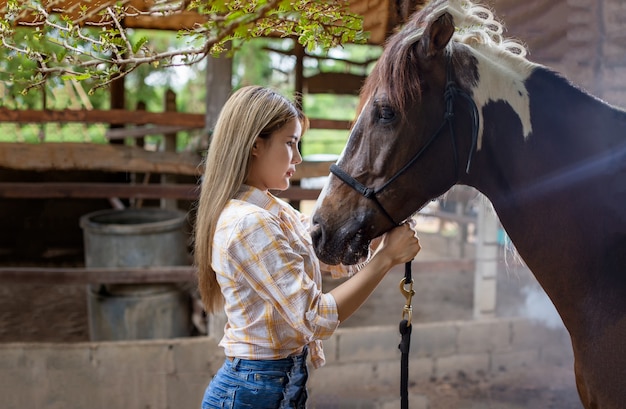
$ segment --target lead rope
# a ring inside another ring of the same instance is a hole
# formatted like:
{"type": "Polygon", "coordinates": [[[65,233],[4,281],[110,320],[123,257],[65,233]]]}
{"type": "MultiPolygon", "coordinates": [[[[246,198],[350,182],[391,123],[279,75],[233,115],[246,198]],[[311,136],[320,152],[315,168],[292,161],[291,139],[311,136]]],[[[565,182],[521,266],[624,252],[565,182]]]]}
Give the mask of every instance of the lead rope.
{"type": "Polygon", "coordinates": [[[411,268],[411,260],[405,264],[405,275],[400,284],[400,290],[406,300],[402,315],[402,319],[399,325],[399,329],[401,336],[401,341],[398,347],[401,352],[401,383],[400,387],[401,401],[401,409],[408,409],[408,371],[410,344],[410,339],[412,328],[411,322],[412,318],[412,298],[415,293],[413,289],[413,282],[411,268]]]}

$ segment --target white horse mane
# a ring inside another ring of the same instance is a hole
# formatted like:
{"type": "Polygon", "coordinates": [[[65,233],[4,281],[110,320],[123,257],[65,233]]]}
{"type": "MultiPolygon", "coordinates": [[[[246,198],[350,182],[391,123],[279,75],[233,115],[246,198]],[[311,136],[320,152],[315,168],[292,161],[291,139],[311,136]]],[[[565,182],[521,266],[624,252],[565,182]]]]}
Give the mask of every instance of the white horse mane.
{"type": "Polygon", "coordinates": [[[524,82],[538,65],[527,60],[527,49],[520,41],[503,37],[504,26],[486,6],[475,4],[468,0],[447,0],[435,5],[432,10],[425,9],[420,13],[428,13],[428,17],[421,15],[414,25],[409,24],[402,31],[403,36],[402,43],[404,47],[410,47],[424,35],[424,22],[428,19],[435,19],[447,12],[452,16],[455,26],[455,33],[448,47],[453,47],[452,43],[462,43],[469,47],[478,61],[480,83],[471,85],[474,99],[479,110],[480,123],[479,125],[477,149],[481,149],[484,126],[482,108],[490,102],[506,101],[518,115],[523,129],[523,135],[526,139],[532,132],[528,92],[524,82]]]}
{"type": "Polygon", "coordinates": [[[452,15],[457,29],[454,38],[457,41],[471,46],[484,45],[506,52],[516,57],[525,58],[527,54],[527,49],[520,41],[513,39],[504,37],[504,26],[495,16],[493,12],[485,6],[475,4],[467,0],[450,0],[434,11],[433,15],[440,15],[446,11],[452,15]]]}
{"type": "Polygon", "coordinates": [[[506,100],[518,115],[522,124],[524,137],[528,137],[532,132],[532,128],[529,107],[528,93],[524,84],[525,80],[537,65],[526,59],[527,49],[520,41],[503,37],[504,27],[491,10],[485,6],[475,4],[468,0],[448,0],[435,10],[431,15],[438,16],[445,12],[450,13],[453,17],[456,29],[453,37],[454,41],[468,45],[479,59],[479,67],[481,82],[474,90],[474,99],[478,106],[481,119],[479,129],[478,150],[482,145],[482,134],[484,125],[482,119],[482,107],[491,101],[506,100]]]}

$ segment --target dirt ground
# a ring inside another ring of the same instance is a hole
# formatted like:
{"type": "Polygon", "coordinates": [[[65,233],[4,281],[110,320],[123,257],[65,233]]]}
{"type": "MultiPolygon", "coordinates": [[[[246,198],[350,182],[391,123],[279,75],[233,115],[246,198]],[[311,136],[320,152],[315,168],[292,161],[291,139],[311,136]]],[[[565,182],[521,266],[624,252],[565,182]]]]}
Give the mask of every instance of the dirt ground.
{"type": "MultiPolygon", "coordinates": [[[[570,368],[538,367],[510,372],[503,372],[492,375],[475,375],[471,376],[461,373],[452,378],[411,383],[409,390],[409,407],[421,409],[583,409],[574,386],[573,378],[570,368]]],[[[343,390],[334,395],[329,396],[326,390],[321,398],[312,391],[316,409],[329,409],[333,408],[350,409],[398,408],[400,406],[399,391],[384,385],[368,390],[343,390]],[[349,402],[341,397],[350,395],[349,402]]]]}
{"type": "MultiPolygon", "coordinates": [[[[414,406],[432,409],[496,409],[541,408],[582,409],[576,391],[571,367],[537,367],[512,372],[503,371],[497,374],[458,374],[454,378],[425,381],[411,384],[411,395],[428,400],[427,406],[414,406]]],[[[33,285],[8,285],[0,287],[0,342],[73,342],[88,341],[86,295],[84,286],[47,286],[33,285]]],[[[413,321],[418,322],[432,322],[444,320],[472,320],[473,289],[474,281],[473,272],[451,271],[419,271],[413,270],[416,294],[413,299],[413,321]]],[[[529,316],[544,320],[548,325],[562,325],[551,304],[528,270],[516,262],[509,252],[503,251],[502,263],[497,283],[497,316],[529,316]]],[[[348,327],[368,325],[390,325],[400,321],[404,300],[398,289],[399,282],[403,274],[403,266],[398,266],[388,275],[362,308],[342,325],[348,327]]],[[[458,257],[459,246],[454,237],[428,222],[423,225],[422,248],[417,260],[443,260],[458,257]]],[[[359,398],[346,406],[320,402],[317,408],[370,408],[373,402],[392,402],[398,398],[396,391],[382,385],[379,390],[358,391],[359,398]]],[[[325,290],[330,290],[338,281],[324,280],[325,290]]],[[[465,243],[466,255],[473,256],[472,245],[465,243]]]]}

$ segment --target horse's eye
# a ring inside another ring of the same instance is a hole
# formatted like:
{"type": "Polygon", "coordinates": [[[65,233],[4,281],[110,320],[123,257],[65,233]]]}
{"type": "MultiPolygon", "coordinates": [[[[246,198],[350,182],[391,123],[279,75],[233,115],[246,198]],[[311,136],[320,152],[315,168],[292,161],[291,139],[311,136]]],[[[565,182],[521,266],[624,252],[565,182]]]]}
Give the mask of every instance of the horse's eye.
{"type": "Polygon", "coordinates": [[[384,106],[379,109],[379,121],[385,123],[391,122],[395,117],[395,113],[391,108],[384,106]]]}

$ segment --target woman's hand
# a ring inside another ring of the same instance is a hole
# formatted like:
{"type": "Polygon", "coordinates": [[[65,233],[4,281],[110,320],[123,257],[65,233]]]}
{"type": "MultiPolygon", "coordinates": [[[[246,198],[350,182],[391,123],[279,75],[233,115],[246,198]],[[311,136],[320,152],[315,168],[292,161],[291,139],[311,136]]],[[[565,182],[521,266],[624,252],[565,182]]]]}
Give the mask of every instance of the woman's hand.
{"type": "Polygon", "coordinates": [[[388,257],[393,265],[404,263],[412,260],[419,252],[421,248],[413,220],[409,219],[410,220],[384,234],[375,254],[388,257]]]}

